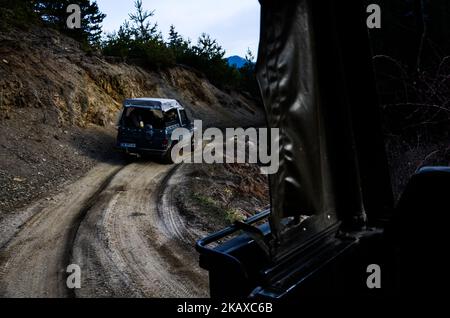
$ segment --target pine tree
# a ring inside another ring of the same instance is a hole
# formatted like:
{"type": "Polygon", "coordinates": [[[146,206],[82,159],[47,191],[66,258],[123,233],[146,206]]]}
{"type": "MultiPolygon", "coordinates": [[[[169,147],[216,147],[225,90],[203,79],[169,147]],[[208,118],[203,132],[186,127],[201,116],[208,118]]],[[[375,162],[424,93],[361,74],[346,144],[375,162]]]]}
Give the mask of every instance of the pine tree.
{"type": "Polygon", "coordinates": [[[246,54],[245,59],[246,61],[244,67],[246,67],[253,70],[255,62],[255,57],[253,53],[250,48],[248,48],[246,54]]]}
{"type": "Polygon", "coordinates": [[[180,62],[184,62],[184,57],[188,54],[190,53],[190,42],[185,40],[176,30],[174,25],[171,25],[170,29],[169,34],[167,45],[173,52],[177,61],[180,62]]]}
{"type": "Polygon", "coordinates": [[[135,0],[135,8],[136,12],[129,14],[129,17],[134,26],[133,28],[136,39],[145,42],[151,40],[160,40],[162,37],[158,31],[158,27],[157,23],[152,24],[147,20],[154,16],[154,11],[149,11],[144,9],[143,6],[142,0],[135,0]]]}
{"type": "Polygon", "coordinates": [[[176,48],[180,46],[180,45],[183,41],[183,39],[176,30],[174,25],[171,25],[170,27],[168,41],[168,46],[172,48],[176,48]]]}
{"type": "MultiPolygon", "coordinates": [[[[90,4],[88,0],[87,2],[89,3],[86,7],[85,12],[84,10],[82,25],[84,20],[85,26],[84,32],[87,33],[87,39],[89,43],[94,44],[99,44],[102,34],[102,28],[101,24],[106,16],[106,15],[102,13],[99,9],[96,1],[90,4]]],[[[83,7],[81,12],[83,13],[83,7]]]]}
{"type": "Polygon", "coordinates": [[[128,21],[126,21],[120,26],[118,31],[107,35],[105,41],[102,42],[102,47],[104,55],[112,56],[116,56],[124,58],[128,57],[131,48],[133,43],[133,32],[128,21]]]}
{"type": "Polygon", "coordinates": [[[11,25],[22,27],[27,27],[31,24],[36,23],[38,19],[37,18],[33,11],[33,5],[31,0],[26,1],[8,0],[0,0],[0,28],[7,28],[11,25]]]}
{"type": "Polygon", "coordinates": [[[193,48],[197,55],[208,60],[220,60],[224,58],[225,52],[222,47],[218,44],[217,40],[211,38],[209,34],[204,33],[199,37],[197,45],[193,48]]]}
{"type": "Polygon", "coordinates": [[[101,24],[106,15],[100,12],[96,1],[91,2],[90,0],[39,0],[34,2],[34,9],[44,23],[61,31],[81,42],[92,44],[98,44],[101,36],[101,24]],[[67,7],[71,4],[76,4],[80,6],[81,12],[81,29],[69,29],[67,26],[67,19],[69,15],[67,12],[67,7]]]}

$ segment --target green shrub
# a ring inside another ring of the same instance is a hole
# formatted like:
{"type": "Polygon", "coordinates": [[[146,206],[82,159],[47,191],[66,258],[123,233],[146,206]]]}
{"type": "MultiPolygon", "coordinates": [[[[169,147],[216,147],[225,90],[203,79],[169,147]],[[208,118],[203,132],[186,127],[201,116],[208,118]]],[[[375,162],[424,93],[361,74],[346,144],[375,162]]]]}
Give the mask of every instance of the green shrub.
{"type": "Polygon", "coordinates": [[[131,22],[125,21],[117,33],[109,34],[102,44],[102,50],[105,55],[140,61],[147,67],[153,69],[159,69],[168,67],[178,64],[189,66],[201,72],[215,85],[223,89],[233,89],[246,90],[256,97],[259,93],[254,72],[253,55],[248,53],[248,64],[240,70],[229,66],[224,56],[225,52],[217,40],[204,33],[199,38],[195,46],[190,41],[184,39],[171,25],[168,40],[164,42],[156,24],[152,24],[147,20],[154,15],[154,11],[145,11],[142,6],[142,2],[138,0],[135,2],[136,12],[130,15],[131,22]]]}

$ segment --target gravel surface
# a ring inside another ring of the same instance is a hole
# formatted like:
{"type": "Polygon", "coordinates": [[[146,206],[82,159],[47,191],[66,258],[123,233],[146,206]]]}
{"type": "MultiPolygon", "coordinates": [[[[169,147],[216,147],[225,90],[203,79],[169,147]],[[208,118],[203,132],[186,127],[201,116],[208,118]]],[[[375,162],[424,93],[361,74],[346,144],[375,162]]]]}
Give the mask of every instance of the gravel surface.
{"type": "MultiPolygon", "coordinates": [[[[0,297],[206,297],[208,293],[207,273],[198,267],[198,257],[192,243],[181,239],[180,235],[186,228],[183,220],[172,207],[162,211],[158,210],[160,198],[165,196],[164,191],[174,166],[142,161],[123,166],[119,164],[99,164],[81,179],[64,189],[46,204],[35,204],[32,215],[26,210],[18,214],[29,215],[21,220],[7,220],[0,222],[1,236],[4,240],[0,249],[0,297]],[[69,264],[80,265],[82,278],[81,289],[69,290],[66,286],[66,269],[69,264]]],[[[172,205],[169,199],[164,206],[172,205]]]]}

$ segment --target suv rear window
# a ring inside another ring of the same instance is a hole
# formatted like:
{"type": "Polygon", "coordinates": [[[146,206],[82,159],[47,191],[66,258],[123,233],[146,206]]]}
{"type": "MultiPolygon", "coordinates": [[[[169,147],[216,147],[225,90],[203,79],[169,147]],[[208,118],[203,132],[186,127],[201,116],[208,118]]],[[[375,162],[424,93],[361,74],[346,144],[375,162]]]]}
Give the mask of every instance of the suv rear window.
{"type": "Polygon", "coordinates": [[[122,119],[122,122],[125,127],[132,128],[143,128],[149,125],[156,129],[161,129],[165,128],[164,121],[164,117],[162,111],[135,107],[128,107],[124,112],[122,119]]]}
{"type": "Polygon", "coordinates": [[[175,108],[163,113],[161,110],[150,109],[137,107],[127,107],[124,112],[122,118],[122,122],[125,127],[130,128],[143,128],[149,125],[155,129],[163,129],[168,126],[174,125],[179,123],[177,110],[175,108]]]}
{"type": "Polygon", "coordinates": [[[176,109],[170,109],[170,110],[164,113],[164,117],[166,125],[167,126],[169,126],[179,124],[178,114],[176,109]]]}

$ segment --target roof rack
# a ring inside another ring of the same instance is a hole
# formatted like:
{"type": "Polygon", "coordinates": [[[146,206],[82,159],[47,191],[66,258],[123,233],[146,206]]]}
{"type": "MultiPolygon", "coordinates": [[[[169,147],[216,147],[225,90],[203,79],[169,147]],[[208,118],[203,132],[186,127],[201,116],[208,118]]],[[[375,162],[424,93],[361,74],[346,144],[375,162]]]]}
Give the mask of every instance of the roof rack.
{"type": "Polygon", "coordinates": [[[124,107],[138,107],[152,109],[160,110],[165,112],[171,109],[183,109],[183,107],[177,100],[173,99],[151,98],[135,98],[131,99],[127,99],[123,102],[124,107]]]}

